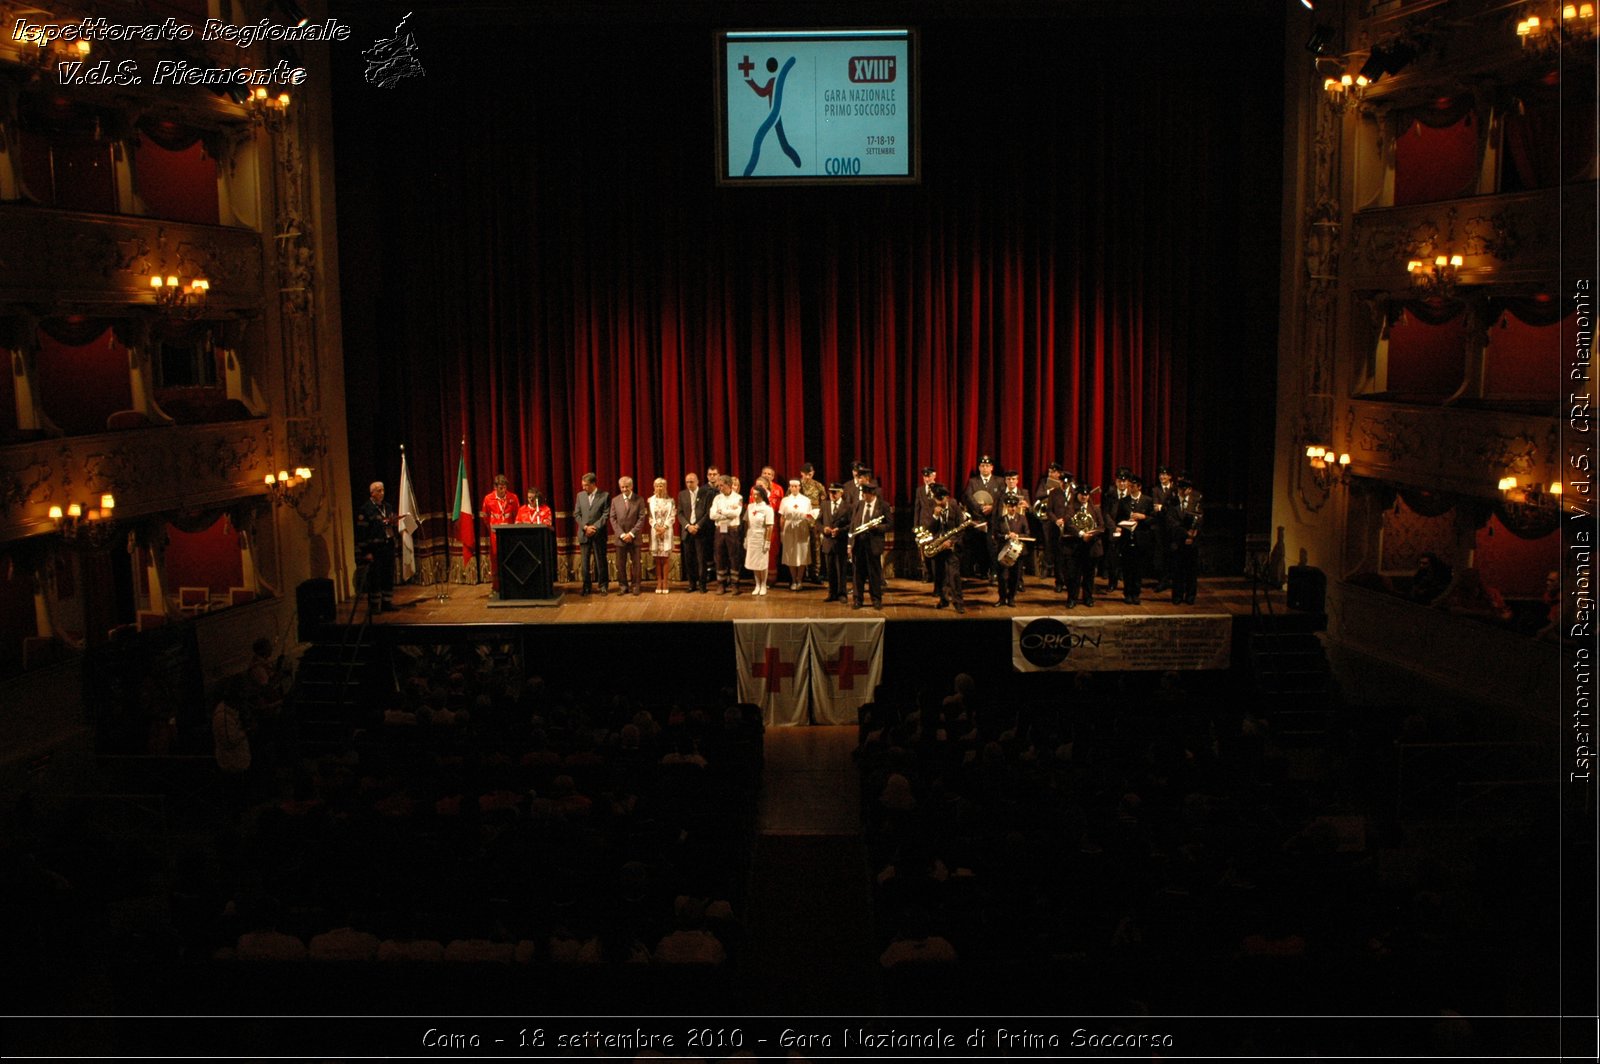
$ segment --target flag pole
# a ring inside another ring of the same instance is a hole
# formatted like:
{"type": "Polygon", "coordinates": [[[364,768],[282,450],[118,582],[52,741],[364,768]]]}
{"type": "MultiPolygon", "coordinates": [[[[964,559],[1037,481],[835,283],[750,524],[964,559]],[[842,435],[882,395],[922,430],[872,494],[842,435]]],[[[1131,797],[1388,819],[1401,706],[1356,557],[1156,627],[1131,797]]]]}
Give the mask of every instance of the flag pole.
{"type": "MultiPolygon", "coordinates": [[[[481,551],[479,545],[479,538],[477,532],[477,509],[473,499],[469,498],[464,501],[470,506],[470,518],[473,528],[473,559],[476,576],[475,583],[481,584],[483,580],[481,551]]],[[[462,437],[462,450],[464,455],[466,443],[466,437],[462,437]]]]}

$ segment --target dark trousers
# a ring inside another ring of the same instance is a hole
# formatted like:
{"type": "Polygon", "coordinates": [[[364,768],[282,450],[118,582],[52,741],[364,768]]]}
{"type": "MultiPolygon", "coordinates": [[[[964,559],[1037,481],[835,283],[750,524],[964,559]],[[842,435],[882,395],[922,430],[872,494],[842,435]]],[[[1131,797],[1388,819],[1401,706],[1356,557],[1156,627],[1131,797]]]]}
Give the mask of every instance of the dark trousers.
{"type": "Polygon", "coordinates": [[[627,590],[639,587],[642,574],[640,541],[636,538],[630,541],[619,541],[617,552],[618,578],[623,589],[627,590]]]}
{"type": "Polygon", "coordinates": [[[703,526],[698,534],[684,534],[681,540],[681,568],[692,590],[704,587],[706,583],[706,574],[710,564],[712,549],[711,531],[703,526]]]}
{"type": "Polygon", "coordinates": [[[1121,557],[1123,545],[1126,540],[1126,530],[1122,530],[1122,536],[1114,536],[1115,529],[1109,529],[1104,534],[1107,538],[1106,549],[1101,559],[1101,569],[1108,581],[1108,590],[1115,586],[1122,574],[1121,557]]]}
{"type": "Polygon", "coordinates": [[[392,601],[393,597],[395,558],[395,548],[393,540],[371,541],[367,546],[372,559],[368,566],[366,581],[367,592],[370,603],[387,603],[392,601]]]}
{"type": "Polygon", "coordinates": [[[1124,595],[1125,600],[1139,598],[1144,572],[1144,549],[1131,535],[1125,534],[1122,538],[1121,556],[1120,561],[1124,595]]]}
{"type": "Polygon", "coordinates": [[[926,561],[930,568],[933,582],[940,602],[949,602],[959,606],[964,605],[963,590],[958,552],[952,549],[938,553],[926,561]]]}
{"type": "Polygon", "coordinates": [[[715,558],[718,581],[727,584],[736,584],[742,564],[741,537],[738,529],[729,531],[716,531],[715,536],[715,558]]]}
{"type": "Polygon", "coordinates": [[[595,536],[580,544],[580,566],[582,574],[582,587],[585,591],[590,590],[592,580],[596,582],[601,590],[605,590],[609,583],[609,576],[606,541],[603,537],[595,536]]]}
{"type": "Polygon", "coordinates": [[[1025,563],[1025,558],[1019,558],[1016,563],[1010,566],[996,566],[996,570],[999,593],[998,599],[1001,604],[1012,603],[1015,599],[1021,583],[1022,568],[1025,563]]]}
{"type": "Polygon", "coordinates": [[[1163,523],[1157,521],[1151,532],[1151,547],[1149,561],[1150,574],[1155,577],[1160,585],[1169,584],[1173,578],[1168,532],[1163,523]]]}
{"type": "Polygon", "coordinates": [[[829,598],[844,600],[849,594],[849,581],[847,576],[845,551],[843,547],[836,544],[834,548],[821,554],[821,561],[824,577],[827,585],[829,598]]]}
{"type": "Polygon", "coordinates": [[[1080,600],[1092,604],[1096,559],[1091,555],[1093,544],[1075,536],[1067,542],[1064,554],[1066,595],[1069,602],[1080,600]]]}
{"type": "Polygon", "coordinates": [[[854,582],[854,602],[862,603],[864,591],[870,589],[871,598],[875,605],[881,604],[884,596],[884,581],[881,554],[876,554],[864,548],[861,552],[853,552],[854,582]]]}
{"type": "Polygon", "coordinates": [[[1172,600],[1175,603],[1179,602],[1194,603],[1197,593],[1198,553],[1196,546],[1192,543],[1184,545],[1180,539],[1178,546],[1169,553],[1170,575],[1172,582],[1172,600]]]}

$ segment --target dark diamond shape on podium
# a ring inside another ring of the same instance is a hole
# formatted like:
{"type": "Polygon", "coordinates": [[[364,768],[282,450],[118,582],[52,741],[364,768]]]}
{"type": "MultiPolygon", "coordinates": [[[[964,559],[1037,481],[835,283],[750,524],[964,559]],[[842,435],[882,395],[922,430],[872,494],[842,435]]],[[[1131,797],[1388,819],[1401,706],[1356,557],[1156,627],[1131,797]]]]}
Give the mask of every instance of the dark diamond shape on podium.
{"type": "Polygon", "coordinates": [[[507,551],[501,563],[502,575],[511,577],[519,588],[531,589],[533,577],[542,567],[542,563],[536,554],[524,544],[519,543],[507,551]]]}

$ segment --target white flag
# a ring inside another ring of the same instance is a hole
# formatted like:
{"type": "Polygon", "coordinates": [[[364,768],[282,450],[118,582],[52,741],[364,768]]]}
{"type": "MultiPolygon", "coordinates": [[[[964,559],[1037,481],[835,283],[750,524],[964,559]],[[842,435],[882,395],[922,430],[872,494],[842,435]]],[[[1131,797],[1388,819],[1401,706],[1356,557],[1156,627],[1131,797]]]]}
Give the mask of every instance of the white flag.
{"type": "Polygon", "coordinates": [[[872,701],[882,675],[882,653],[885,622],[880,619],[866,620],[816,621],[809,624],[812,712],[814,723],[828,725],[856,724],[862,706],[872,701]]]}
{"type": "Polygon", "coordinates": [[[740,701],[756,704],[762,709],[764,723],[769,726],[786,726],[806,723],[811,674],[807,657],[809,644],[807,623],[801,622],[735,621],[734,626],[740,701]]]}
{"type": "Polygon", "coordinates": [[[398,526],[402,542],[402,580],[410,580],[416,573],[414,541],[413,534],[420,525],[416,512],[414,492],[403,448],[397,505],[398,526]]]}

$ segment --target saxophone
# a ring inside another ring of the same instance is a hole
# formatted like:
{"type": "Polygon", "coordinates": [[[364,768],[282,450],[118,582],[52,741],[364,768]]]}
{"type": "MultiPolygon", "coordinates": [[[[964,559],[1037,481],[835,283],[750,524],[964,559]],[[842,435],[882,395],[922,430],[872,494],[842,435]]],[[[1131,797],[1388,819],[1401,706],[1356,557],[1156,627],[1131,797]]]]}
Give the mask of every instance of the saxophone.
{"type": "Polygon", "coordinates": [[[953,549],[959,536],[969,528],[978,526],[982,523],[980,519],[970,518],[961,524],[936,535],[925,529],[920,530],[921,534],[917,536],[917,544],[923,557],[930,558],[944,551],[953,549]]]}

